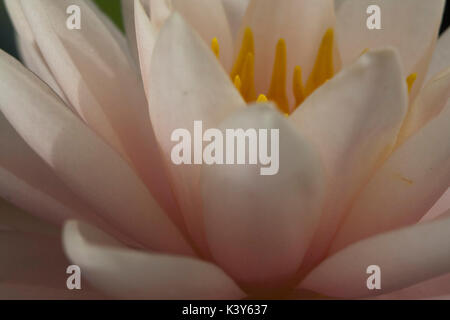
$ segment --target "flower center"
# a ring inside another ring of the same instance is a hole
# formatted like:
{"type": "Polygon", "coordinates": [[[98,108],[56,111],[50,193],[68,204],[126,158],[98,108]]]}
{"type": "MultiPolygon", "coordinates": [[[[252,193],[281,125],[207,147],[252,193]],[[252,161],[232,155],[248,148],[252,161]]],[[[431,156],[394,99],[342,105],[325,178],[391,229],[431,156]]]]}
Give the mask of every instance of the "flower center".
{"type": "MultiPolygon", "coordinates": [[[[230,74],[231,79],[247,103],[254,102],[265,102],[269,100],[275,102],[279,110],[288,116],[310,95],[319,87],[334,76],[334,30],[331,28],[326,31],[322,39],[317,55],[314,66],[305,84],[303,83],[302,74],[302,70],[300,66],[296,66],[293,73],[292,86],[293,94],[295,98],[295,107],[290,111],[287,95],[287,86],[286,82],[287,74],[287,51],[285,39],[280,38],[276,46],[275,57],[270,86],[267,94],[256,94],[254,78],[255,78],[255,60],[254,39],[252,29],[247,26],[244,33],[239,53],[236,59],[230,74]]],[[[220,51],[217,38],[213,38],[211,45],[211,49],[218,58],[220,51]]],[[[416,72],[407,77],[406,81],[410,92],[417,77],[416,72]]],[[[365,54],[369,49],[365,49],[361,55],[365,54]]]]}

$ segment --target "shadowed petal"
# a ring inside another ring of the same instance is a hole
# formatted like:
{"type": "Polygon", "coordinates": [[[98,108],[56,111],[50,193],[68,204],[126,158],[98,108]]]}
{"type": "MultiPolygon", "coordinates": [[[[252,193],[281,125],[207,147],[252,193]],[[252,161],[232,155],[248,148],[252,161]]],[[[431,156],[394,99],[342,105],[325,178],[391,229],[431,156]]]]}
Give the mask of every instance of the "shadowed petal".
{"type": "Polygon", "coordinates": [[[62,103],[46,85],[13,58],[0,51],[0,109],[11,124],[26,142],[54,171],[59,178],[84,201],[115,227],[145,246],[177,253],[191,253],[191,249],[176,228],[164,213],[128,164],[90,130],[72,113],[61,105],[62,103]]]}
{"type": "Polygon", "coordinates": [[[126,41],[118,29],[114,27],[109,19],[102,14],[96,6],[89,2],[80,0],[40,1],[21,1],[23,11],[32,29],[38,45],[49,67],[68,99],[86,123],[129,161],[160,204],[170,214],[178,210],[174,204],[173,197],[162,168],[162,163],[148,114],[147,102],[139,75],[132,59],[129,54],[126,41]],[[67,15],[66,8],[70,5],[78,5],[82,13],[81,30],[69,30],[66,26],[67,15]]]}
{"type": "Polygon", "coordinates": [[[81,267],[86,278],[97,288],[114,297],[132,299],[238,299],[243,298],[244,294],[231,279],[215,265],[188,257],[174,256],[131,250],[119,245],[115,240],[91,226],[77,221],[70,221],[65,226],[63,236],[64,248],[70,260],[81,267]]]}

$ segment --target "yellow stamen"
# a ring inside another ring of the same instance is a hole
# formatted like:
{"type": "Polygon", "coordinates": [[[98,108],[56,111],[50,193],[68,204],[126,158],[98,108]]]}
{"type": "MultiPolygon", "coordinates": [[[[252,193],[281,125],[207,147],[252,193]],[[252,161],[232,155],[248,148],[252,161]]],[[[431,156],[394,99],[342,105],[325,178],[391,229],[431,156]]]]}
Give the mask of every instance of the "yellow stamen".
{"type": "Polygon", "coordinates": [[[323,38],[319,49],[315,64],[306,84],[306,96],[309,96],[313,91],[319,87],[328,80],[332,78],[334,74],[334,64],[333,60],[334,46],[334,29],[328,29],[323,38]]]}
{"type": "Polygon", "coordinates": [[[361,52],[360,56],[362,56],[368,52],[369,50],[370,49],[366,48],[361,52]]]}
{"type": "Polygon", "coordinates": [[[253,54],[254,56],[254,41],[253,34],[250,28],[249,27],[245,29],[240,51],[237,58],[232,70],[231,75],[231,79],[235,79],[236,75],[240,75],[243,68],[249,53],[253,54]]]}
{"type": "Polygon", "coordinates": [[[236,75],[234,79],[234,85],[238,91],[240,91],[242,86],[241,80],[239,76],[240,75],[236,75]]]}
{"type": "Polygon", "coordinates": [[[218,58],[219,58],[220,52],[220,48],[218,40],[216,37],[214,37],[211,42],[211,48],[213,52],[216,56],[218,58]]]}
{"type": "Polygon", "coordinates": [[[417,78],[417,73],[413,73],[408,76],[406,81],[408,86],[408,92],[411,92],[413,86],[417,78]]]}
{"type": "Polygon", "coordinates": [[[285,40],[281,38],[277,44],[274,64],[273,69],[272,78],[270,88],[267,97],[271,100],[275,101],[279,109],[285,113],[289,113],[289,105],[286,93],[286,85],[287,53],[285,40]]]}
{"type": "Polygon", "coordinates": [[[255,87],[254,80],[254,55],[249,52],[245,61],[243,68],[241,72],[241,87],[240,91],[242,96],[244,100],[248,102],[255,101],[256,97],[255,87]]]}
{"type": "Polygon", "coordinates": [[[267,97],[263,94],[260,94],[257,99],[257,103],[263,103],[268,101],[267,97]]]}
{"type": "Polygon", "coordinates": [[[302,70],[300,66],[296,66],[294,70],[293,79],[293,90],[296,102],[296,106],[298,106],[304,101],[305,97],[305,90],[303,85],[302,76],[302,70]]]}

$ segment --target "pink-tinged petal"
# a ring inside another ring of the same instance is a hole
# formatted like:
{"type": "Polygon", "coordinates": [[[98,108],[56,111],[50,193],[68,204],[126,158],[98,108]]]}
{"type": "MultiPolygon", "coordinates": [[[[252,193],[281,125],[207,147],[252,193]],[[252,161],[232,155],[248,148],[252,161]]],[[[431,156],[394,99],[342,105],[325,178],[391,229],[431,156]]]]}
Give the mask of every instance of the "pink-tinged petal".
{"type": "Polygon", "coordinates": [[[187,1],[183,0],[172,0],[173,9],[179,12],[183,17],[197,32],[204,41],[209,45],[210,45],[213,38],[217,38],[220,48],[220,56],[219,58],[222,64],[228,71],[231,67],[233,56],[233,41],[231,31],[223,5],[221,0],[191,0],[187,1]]]}
{"type": "Polygon", "coordinates": [[[153,25],[158,29],[162,26],[172,13],[172,7],[171,0],[149,0],[150,2],[150,14],[151,20],[153,25]]]}
{"type": "Polygon", "coordinates": [[[407,139],[422,128],[432,119],[441,113],[444,108],[450,108],[450,67],[445,70],[434,77],[427,83],[410,106],[399,136],[398,145],[400,145],[407,139]]]}
{"type": "Polygon", "coordinates": [[[377,295],[391,292],[446,274],[450,272],[450,217],[412,226],[382,234],[360,241],[338,252],[324,261],[309,274],[300,285],[300,287],[334,297],[353,298],[377,295]],[[366,285],[370,274],[366,273],[367,268],[372,265],[380,266],[381,276],[381,290],[369,290],[366,285]]]}
{"type": "Polygon", "coordinates": [[[93,293],[91,289],[82,284],[82,291],[71,291],[67,289],[66,282],[67,277],[66,270],[70,263],[64,256],[60,240],[59,229],[27,214],[11,206],[0,200],[0,299],[62,299],[93,298],[100,297],[93,293]]]}
{"type": "MultiPolygon", "coordinates": [[[[135,5],[137,1],[133,0],[121,0],[122,14],[123,17],[125,30],[129,47],[132,55],[138,65],[139,60],[137,46],[137,42],[135,24],[135,5]]],[[[148,18],[150,1],[148,0],[139,0],[139,2],[143,7],[148,18]]]]}
{"type": "Polygon", "coordinates": [[[440,198],[433,206],[424,216],[421,220],[422,221],[427,221],[442,217],[444,213],[450,210],[450,187],[440,198]]]}
{"type": "Polygon", "coordinates": [[[418,222],[445,192],[450,185],[450,108],[428,123],[422,130],[421,130],[409,139],[399,148],[391,156],[375,174],[353,205],[352,209],[346,218],[333,242],[331,253],[355,241],[375,234],[418,222]]]}
{"type": "MultiPolygon", "coordinates": [[[[215,261],[236,280],[251,286],[274,287],[287,280],[291,280],[299,267],[319,220],[325,187],[322,164],[318,154],[306,139],[278,112],[274,106],[261,104],[251,106],[235,113],[219,125],[224,138],[228,129],[256,130],[258,136],[260,129],[266,129],[267,139],[256,141],[260,146],[267,143],[268,152],[272,154],[271,164],[265,164],[203,165],[201,178],[205,226],[208,243],[215,261]],[[278,130],[278,136],[273,136],[273,130],[278,130]],[[280,150],[272,149],[275,144],[280,150]],[[268,171],[265,176],[264,170],[268,171]]],[[[224,157],[228,156],[229,148],[225,148],[224,157]]],[[[224,145],[229,142],[225,137],[224,145]]]]}
{"type": "Polygon", "coordinates": [[[115,235],[125,243],[136,246],[134,242],[113,228],[96,213],[62,182],[46,163],[31,149],[4,117],[0,112],[0,196],[4,198],[30,213],[53,223],[60,224],[69,219],[83,219],[115,235]]]}
{"type": "Polygon", "coordinates": [[[105,16],[91,3],[81,0],[40,1],[23,1],[22,6],[26,17],[32,27],[37,43],[51,70],[70,102],[80,114],[83,120],[128,160],[160,204],[172,216],[178,212],[162,166],[162,161],[149,118],[146,98],[137,69],[129,56],[124,38],[105,16]],[[66,26],[67,15],[66,8],[70,5],[78,5],[82,13],[82,23],[81,30],[69,30],[66,26]]]}
{"type": "Polygon", "coordinates": [[[18,46],[20,53],[21,58],[27,68],[37,75],[42,80],[52,88],[65,103],[70,109],[76,112],[73,107],[69,104],[65,95],[53,76],[46,63],[36,43],[28,41],[23,37],[17,35],[17,40],[18,46]]]}
{"type": "Polygon", "coordinates": [[[223,4],[227,17],[230,27],[233,38],[235,39],[239,30],[241,26],[244,15],[251,0],[221,0],[223,4]]]}
{"type": "Polygon", "coordinates": [[[414,285],[407,288],[392,292],[392,293],[382,295],[375,297],[375,299],[386,300],[407,300],[428,299],[443,296],[450,293],[450,273],[445,275],[428,280],[414,285]]]}
{"type": "Polygon", "coordinates": [[[219,63],[213,53],[178,13],[174,13],[161,29],[153,52],[149,75],[149,102],[150,114],[157,138],[167,163],[168,170],[177,199],[189,231],[199,246],[204,246],[204,235],[201,208],[199,204],[199,189],[198,182],[200,171],[199,165],[186,165],[176,166],[171,159],[171,151],[175,144],[171,139],[173,131],[180,128],[188,129],[193,136],[194,120],[202,120],[204,130],[217,126],[219,122],[236,109],[246,105],[219,63]]]}
{"type": "Polygon", "coordinates": [[[65,219],[77,217],[80,211],[76,210],[84,207],[78,203],[75,195],[60,181],[43,160],[36,155],[36,154],[14,130],[1,113],[0,116],[0,194],[3,198],[7,199],[23,209],[28,210],[41,217],[56,223],[62,223],[65,219]]]}
{"type": "Polygon", "coordinates": [[[191,254],[191,249],[179,232],[155,201],[139,178],[123,159],[80,121],[76,116],[64,107],[59,99],[46,85],[14,59],[0,51],[0,110],[24,140],[51,168],[64,183],[114,227],[143,245],[160,250],[191,254]]]}
{"type": "Polygon", "coordinates": [[[367,48],[372,49],[389,46],[393,46],[399,51],[404,67],[405,77],[412,73],[417,73],[417,79],[412,90],[412,96],[416,95],[425,79],[430,61],[437,39],[442,16],[445,0],[434,0],[430,1],[416,0],[347,0],[342,3],[337,13],[338,25],[338,42],[341,55],[344,64],[350,64],[367,48]],[[376,5],[381,8],[381,30],[372,30],[367,27],[367,20],[370,15],[366,13],[369,6],[376,5]]]}
{"type": "MultiPolygon", "coordinates": [[[[277,44],[280,38],[284,38],[287,46],[287,80],[288,84],[293,78],[293,73],[296,66],[301,66],[303,74],[303,79],[307,79],[314,65],[321,42],[327,30],[335,27],[334,0],[301,0],[251,0],[243,20],[238,39],[242,38],[244,31],[248,26],[252,29],[254,36],[255,60],[255,84],[257,93],[264,93],[268,92],[271,80],[277,44]]],[[[292,105],[294,105],[293,93],[288,89],[288,97],[292,105]]],[[[238,51],[240,46],[240,40],[238,40],[235,55],[238,51]]],[[[336,64],[339,62],[336,55],[335,60],[336,64]]],[[[340,65],[336,65],[337,70],[340,65]]]]}
{"type": "Polygon", "coordinates": [[[450,28],[449,27],[439,38],[435,49],[433,55],[429,68],[428,72],[427,79],[431,79],[433,77],[438,73],[450,66],[450,28]]]}
{"type": "Polygon", "coordinates": [[[374,172],[386,158],[393,148],[407,108],[407,90],[402,74],[398,55],[391,49],[369,51],[353,64],[342,71],[311,95],[290,117],[300,131],[308,137],[318,147],[325,165],[328,179],[326,202],[319,227],[317,231],[304,266],[307,269],[322,259],[343,217],[352,201],[374,172]]]}
{"type": "Polygon", "coordinates": [[[65,225],[63,236],[63,243],[67,255],[72,262],[80,266],[83,271],[83,275],[88,279],[93,286],[114,297],[132,299],[239,299],[245,296],[236,284],[223,271],[213,264],[192,258],[159,254],[128,249],[120,245],[113,239],[89,225],[72,220],[65,225]]]}

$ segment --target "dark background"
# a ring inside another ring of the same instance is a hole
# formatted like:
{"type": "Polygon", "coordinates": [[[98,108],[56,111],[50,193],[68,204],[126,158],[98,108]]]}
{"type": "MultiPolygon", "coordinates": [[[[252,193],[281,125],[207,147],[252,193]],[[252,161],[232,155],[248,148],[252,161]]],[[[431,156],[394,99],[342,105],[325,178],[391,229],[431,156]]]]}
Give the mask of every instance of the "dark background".
{"type": "MultiPolygon", "coordinates": [[[[14,37],[14,31],[9,19],[8,15],[5,10],[3,0],[0,0],[0,49],[1,49],[13,55],[17,56],[17,52],[14,37]]],[[[450,1],[447,1],[444,18],[441,28],[441,33],[449,26],[450,22],[450,1]]],[[[116,5],[115,2],[110,1],[109,3],[113,3],[116,5]]],[[[428,0],[422,0],[425,1],[430,1],[428,0]]]]}

